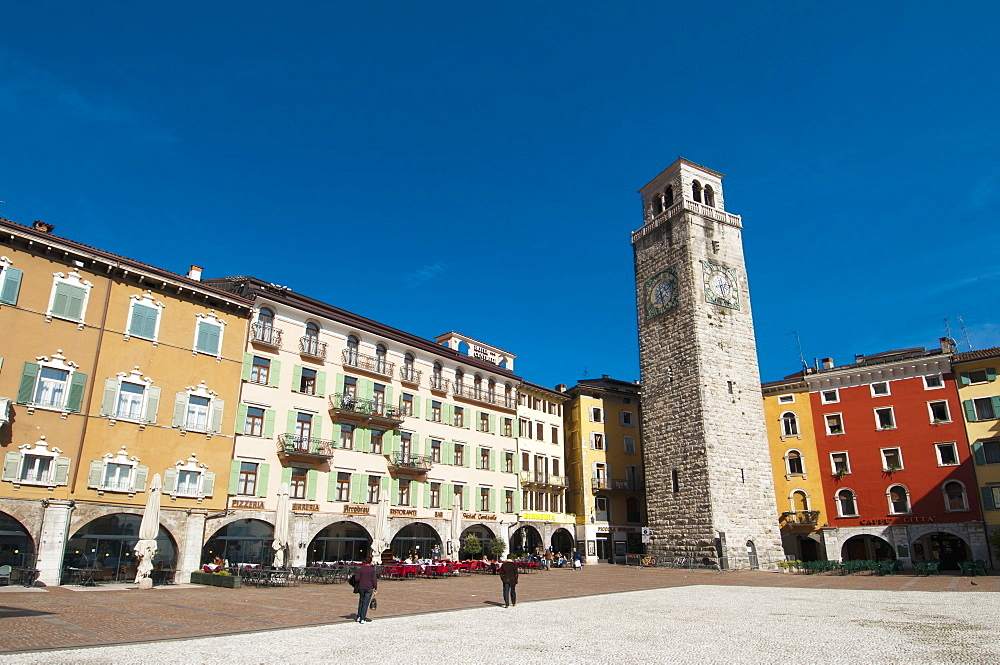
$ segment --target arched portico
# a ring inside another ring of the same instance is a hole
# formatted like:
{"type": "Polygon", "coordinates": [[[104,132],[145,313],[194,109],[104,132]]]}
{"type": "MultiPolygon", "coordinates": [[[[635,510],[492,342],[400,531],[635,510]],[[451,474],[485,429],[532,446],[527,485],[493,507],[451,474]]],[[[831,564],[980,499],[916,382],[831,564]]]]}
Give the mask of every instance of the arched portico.
{"type": "Polygon", "coordinates": [[[371,553],[372,536],[364,526],[353,521],[341,520],[322,528],[311,541],[307,549],[307,565],[326,562],[360,562],[371,553]]]}
{"type": "Polygon", "coordinates": [[[397,559],[405,558],[412,555],[422,559],[434,557],[434,551],[441,552],[442,540],[440,535],[434,527],[424,522],[414,521],[404,526],[395,533],[391,540],[390,548],[397,559]]]}
{"type": "MultiPolygon", "coordinates": [[[[138,540],[139,527],[142,519],[141,514],[127,513],[111,513],[88,522],[77,529],[67,541],[65,549],[63,583],[67,583],[69,568],[81,568],[96,569],[94,580],[126,582],[134,581],[138,562],[133,550],[138,540]]],[[[153,565],[174,568],[177,563],[177,544],[171,533],[161,523],[157,539],[157,552],[152,561],[153,565]]]]}
{"type": "Polygon", "coordinates": [[[34,541],[24,524],[13,516],[0,511],[0,565],[9,565],[13,567],[34,567],[35,546],[34,541]]]}
{"type": "Polygon", "coordinates": [[[513,532],[510,539],[510,551],[515,556],[534,555],[543,545],[543,541],[539,532],[534,526],[528,525],[522,525],[513,532]]]}
{"type": "Polygon", "coordinates": [[[202,552],[202,561],[209,561],[218,555],[232,565],[242,563],[271,565],[275,553],[272,547],[274,535],[273,525],[261,519],[244,518],[229,522],[217,529],[207,540],[202,552]]]}

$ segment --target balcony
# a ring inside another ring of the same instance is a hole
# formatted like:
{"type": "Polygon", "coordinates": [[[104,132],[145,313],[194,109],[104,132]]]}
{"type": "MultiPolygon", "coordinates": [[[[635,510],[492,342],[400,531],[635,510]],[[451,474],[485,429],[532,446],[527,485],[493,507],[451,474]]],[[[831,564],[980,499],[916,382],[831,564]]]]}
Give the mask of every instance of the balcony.
{"type": "Polygon", "coordinates": [[[432,376],[430,380],[430,388],[436,391],[447,392],[449,388],[450,381],[440,376],[432,376]]]}
{"type": "Polygon", "coordinates": [[[252,325],[251,336],[251,340],[253,343],[278,349],[281,345],[282,331],[271,325],[257,322],[252,325]]]}
{"type": "Polygon", "coordinates": [[[610,479],[599,477],[592,479],[592,489],[595,491],[601,490],[620,491],[644,491],[644,483],[642,480],[628,479],[610,479]]]}
{"type": "Polygon", "coordinates": [[[519,475],[520,482],[522,486],[540,486],[559,488],[567,486],[566,477],[561,475],[548,474],[543,472],[521,471],[519,475]]]}
{"type": "Polygon", "coordinates": [[[387,429],[394,429],[403,423],[404,414],[398,407],[386,405],[382,400],[363,399],[341,394],[335,394],[330,397],[331,409],[336,416],[383,426],[387,429]]]}
{"type": "Polygon", "coordinates": [[[320,439],[289,434],[279,434],[277,442],[277,450],[280,457],[291,460],[297,460],[311,462],[327,462],[333,457],[333,442],[320,439]]]}
{"type": "Polygon", "coordinates": [[[781,516],[787,526],[816,526],[818,522],[820,511],[816,510],[807,510],[805,511],[785,511],[781,516]]]}
{"type": "Polygon", "coordinates": [[[350,348],[345,348],[342,355],[343,363],[344,367],[350,367],[380,375],[391,379],[395,365],[383,358],[361,354],[350,348]]]}
{"type": "Polygon", "coordinates": [[[411,367],[403,366],[400,369],[400,378],[401,382],[415,386],[419,386],[421,378],[421,371],[411,367]]]}
{"type": "Polygon", "coordinates": [[[430,469],[432,465],[432,457],[399,452],[392,455],[387,455],[389,470],[398,473],[418,474],[419,475],[426,474],[430,469]]]}
{"type": "Polygon", "coordinates": [[[300,337],[299,344],[299,351],[301,355],[321,360],[325,360],[327,355],[327,343],[320,341],[314,337],[307,337],[300,337]]]}
{"type": "Polygon", "coordinates": [[[476,386],[463,383],[455,383],[452,392],[454,396],[502,408],[516,410],[516,400],[512,397],[498,394],[494,391],[485,390],[476,386]]]}

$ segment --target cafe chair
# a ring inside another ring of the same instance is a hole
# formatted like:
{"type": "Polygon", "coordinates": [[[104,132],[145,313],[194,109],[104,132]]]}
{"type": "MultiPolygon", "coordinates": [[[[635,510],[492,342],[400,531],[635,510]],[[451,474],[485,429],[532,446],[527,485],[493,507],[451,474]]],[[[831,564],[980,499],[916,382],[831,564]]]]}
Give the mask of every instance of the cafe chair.
{"type": "Polygon", "coordinates": [[[9,565],[2,565],[0,568],[0,581],[5,580],[7,585],[11,585],[11,577],[12,567],[9,565]]]}

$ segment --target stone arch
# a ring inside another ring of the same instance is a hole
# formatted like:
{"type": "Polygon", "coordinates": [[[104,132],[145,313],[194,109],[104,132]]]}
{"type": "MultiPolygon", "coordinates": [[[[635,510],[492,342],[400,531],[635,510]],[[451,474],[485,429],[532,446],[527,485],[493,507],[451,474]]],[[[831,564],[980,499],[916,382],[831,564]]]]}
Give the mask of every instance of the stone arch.
{"type": "Polygon", "coordinates": [[[575,539],[573,534],[567,529],[563,527],[559,527],[554,529],[549,538],[549,544],[553,552],[559,552],[567,555],[575,545],[575,539]]]}
{"type": "Polygon", "coordinates": [[[271,564],[275,552],[272,548],[274,525],[270,522],[256,517],[246,518],[231,520],[215,527],[211,534],[206,540],[202,550],[201,558],[206,561],[218,556],[232,564],[244,563],[253,564],[271,564]]]}
{"type": "MultiPolygon", "coordinates": [[[[94,579],[98,581],[131,581],[135,580],[138,561],[133,548],[137,544],[142,511],[130,510],[117,510],[104,506],[100,514],[92,514],[90,519],[82,522],[77,518],[77,527],[71,527],[64,549],[64,566],[95,569],[94,579]]],[[[157,552],[152,561],[154,566],[163,565],[174,568],[179,560],[180,550],[178,542],[161,520],[157,539],[157,552]]]]}
{"type": "Polygon", "coordinates": [[[419,558],[430,558],[435,548],[440,552],[444,542],[441,534],[435,526],[419,519],[413,519],[395,531],[390,540],[390,548],[396,558],[403,558],[413,553],[419,558]]]}
{"type": "Polygon", "coordinates": [[[274,528],[273,511],[268,513],[252,512],[240,512],[232,513],[217,521],[213,520],[210,522],[206,521],[206,524],[202,538],[202,545],[206,544],[213,534],[234,523],[244,520],[255,520],[263,522],[274,528]]]}
{"type": "Polygon", "coordinates": [[[307,544],[306,557],[308,562],[360,561],[371,552],[371,547],[373,539],[370,531],[363,525],[347,516],[343,516],[344,518],[332,521],[318,531],[307,544]]]}
{"type": "Polygon", "coordinates": [[[541,547],[544,542],[540,533],[536,527],[530,524],[521,524],[519,525],[513,525],[509,541],[509,547],[511,552],[518,555],[533,554],[537,547],[541,547]]]}
{"type": "Polygon", "coordinates": [[[0,511],[0,565],[10,565],[14,567],[33,567],[36,551],[34,539],[26,525],[8,512],[0,511]]]}
{"type": "Polygon", "coordinates": [[[891,535],[888,539],[881,535],[865,534],[854,532],[840,544],[842,561],[856,560],[860,559],[867,560],[886,560],[895,558],[895,552],[891,535]]]}

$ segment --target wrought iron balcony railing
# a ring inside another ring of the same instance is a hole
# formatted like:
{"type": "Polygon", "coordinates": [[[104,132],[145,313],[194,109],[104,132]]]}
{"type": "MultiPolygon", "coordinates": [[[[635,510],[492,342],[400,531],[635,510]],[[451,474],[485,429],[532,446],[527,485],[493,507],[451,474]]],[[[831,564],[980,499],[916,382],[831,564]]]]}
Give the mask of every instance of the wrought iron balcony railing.
{"type": "Polygon", "coordinates": [[[630,479],[611,479],[598,477],[592,479],[592,489],[597,490],[641,491],[644,491],[644,483],[642,480],[630,479]]]}
{"type": "Polygon", "coordinates": [[[516,409],[516,402],[515,398],[497,393],[488,389],[478,388],[473,384],[461,383],[456,382],[453,387],[453,395],[491,405],[512,409],[516,409]]]}
{"type": "Polygon", "coordinates": [[[816,510],[808,510],[804,511],[787,511],[781,515],[787,524],[814,525],[818,523],[820,511],[816,510]]]}
{"type": "Polygon", "coordinates": [[[404,414],[399,407],[388,405],[383,400],[364,399],[342,394],[335,394],[330,397],[331,407],[339,411],[353,413],[366,416],[391,420],[402,421],[404,414]]]}
{"type": "Polygon", "coordinates": [[[391,378],[395,364],[383,358],[361,354],[350,348],[345,348],[342,355],[343,365],[379,374],[391,378]]]}
{"type": "Polygon", "coordinates": [[[562,475],[548,474],[543,472],[527,471],[521,471],[519,474],[520,483],[525,484],[544,485],[558,487],[566,487],[566,477],[562,475]]]}
{"type": "Polygon", "coordinates": [[[397,453],[387,457],[389,461],[389,466],[398,470],[404,470],[425,472],[430,470],[432,463],[432,458],[429,456],[418,455],[406,453],[397,453]]]}
{"type": "Polygon", "coordinates": [[[271,325],[257,322],[253,324],[251,335],[252,342],[269,346],[276,348],[281,348],[281,343],[282,331],[271,325]]]}
{"type": "Polygon", "coordinates": [[[327,355],[327,343],[321,341],[314,337],[305,336],[300,338],[299,345],[300,354],[313,357],[318,359],[325,360],[327,355]]]}
{"type": "Polygon", "coordinates": [[[333,456],[333,441],[291,434],[279,434],[277,444],[277,449],[279,453],[287,457],[294,457],[321,460],[327,460],[333,456]]]}
{"type": "Polygon", "coordinates": [[[432,375],[430,379],[430,386],[432,390],[435,390],[447,392],[449,387],[450,380],[439,376],[432,375]]]}
{"type": "Polygon", "coordinates": [[[402,366],[400,369],[400,378],[402,382],[415,385],[419,385],[421,378],[421,371],[412,367],[402,366]]]}

